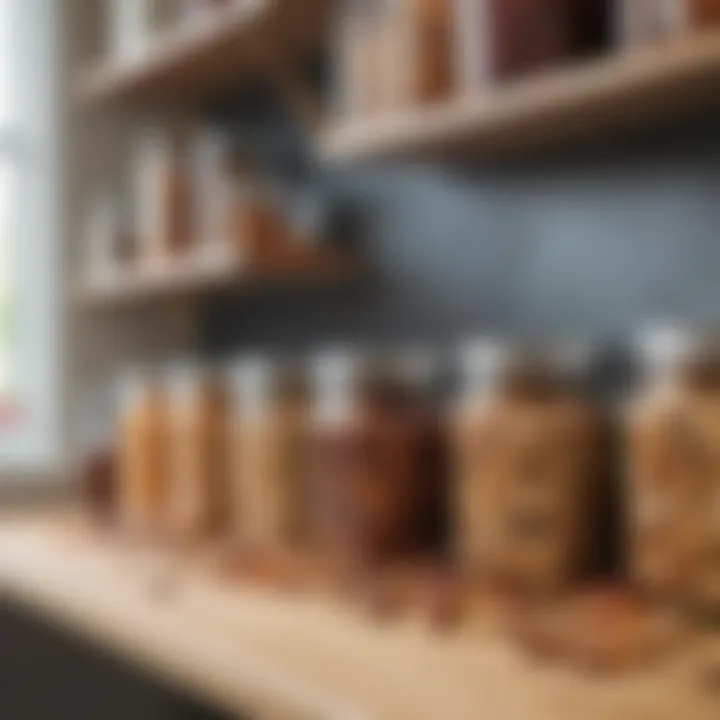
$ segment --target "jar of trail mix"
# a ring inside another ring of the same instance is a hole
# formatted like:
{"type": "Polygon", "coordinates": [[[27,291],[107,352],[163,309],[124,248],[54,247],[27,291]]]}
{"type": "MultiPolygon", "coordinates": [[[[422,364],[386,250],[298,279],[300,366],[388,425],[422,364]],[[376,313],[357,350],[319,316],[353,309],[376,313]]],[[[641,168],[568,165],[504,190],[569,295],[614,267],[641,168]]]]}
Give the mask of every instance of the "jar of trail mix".
{"type": "Polygon", "coordinates": [[[563,356],[518,349],[501,343],[483,342],[468,345],[462,352],[463,387],[453,416],[456,548],[463,571],[470,580],[495,583],[525,592],[549,592],[561,589],[588,560],[591,548],[592,500],[599,474],[599,424],[595,411],[579,390],[577,362],[563,356]]]}
{"type": "Polygon", "coordinates": [[[637,584],[652,594],[679,598],[720,607],[720,540],[718,536],[720,499],[720,337],[665,329],[645,336],[639,348],[643,369],[641,383],[626,412],[626,481],[630,568],[637,584]]]}

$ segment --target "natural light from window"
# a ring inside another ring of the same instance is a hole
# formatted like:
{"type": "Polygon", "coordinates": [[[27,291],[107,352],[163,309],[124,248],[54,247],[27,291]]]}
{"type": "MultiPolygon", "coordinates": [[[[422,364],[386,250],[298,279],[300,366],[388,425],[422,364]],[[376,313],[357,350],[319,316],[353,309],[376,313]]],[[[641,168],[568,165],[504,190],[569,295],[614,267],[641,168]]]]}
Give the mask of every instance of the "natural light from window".
{"type": "Polygon", "coordinates": [[[12,164],[16,161],[13,155],[15,148],[12,112],[13,98],[12,80],[15,54],[12,49],[12,0],[0,0],[0,406],[6,408],[11,399],[12,385],[11,353],[12,331],[12,290],[11,285],[12,239],[11,205],[10,201],[12,164]]]}

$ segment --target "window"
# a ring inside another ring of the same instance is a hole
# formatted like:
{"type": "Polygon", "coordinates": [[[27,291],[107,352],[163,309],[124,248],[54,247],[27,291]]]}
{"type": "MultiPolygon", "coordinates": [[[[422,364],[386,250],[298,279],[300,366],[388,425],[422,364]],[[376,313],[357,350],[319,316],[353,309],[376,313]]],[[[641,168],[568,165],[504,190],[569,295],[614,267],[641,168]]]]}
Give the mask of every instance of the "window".
{"type": "Polygon", "coordinates": [[[56,153],[60,116],[55,94],[55,73],[58,66],[56,36],[58,4],[55,0],[0,0],[0,481],[10,472],[44,473],[58,469],[58,374],[60,363],[56,272],[58,267],[56,193],[57,182],[56,153]]]}

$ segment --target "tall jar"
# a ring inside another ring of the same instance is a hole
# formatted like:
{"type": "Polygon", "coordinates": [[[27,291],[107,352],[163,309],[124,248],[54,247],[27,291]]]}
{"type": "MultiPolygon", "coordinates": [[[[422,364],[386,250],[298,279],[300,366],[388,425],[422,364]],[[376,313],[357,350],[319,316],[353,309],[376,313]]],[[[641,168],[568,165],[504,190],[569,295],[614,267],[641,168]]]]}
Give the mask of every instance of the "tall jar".
{"type": "Polygon", "coordinates": [[[167,397],[157,379],[137,371],[129,371],[121,378],[119,394],[119,436],[118,440],[120,503],[121,523],[131,534],[144,537],[157,535],[162,529],[167,507],[168,494],[169,446],[168,423],[169,419],[167,397]]]}
{"type": "Polygon", "coordinates": [[[382,19],[383,0],[369,0],[362,2],[355,0],[342,0],[336,18],[337,32],[333,34],[336,39],[335,56],[335,105],[338,114],[351,117],[365,116],[373,113],[381,107],[381,61],[382,53],[378,52],[382,44],[382,39],[379,33],[379,23],[382,19]]]}
{"type": "Polygon", "coordinates": [[[233,368],[234,408],[232,423],[233,451],[232,477],[233,481],[234,535],[241,545],[255,552],[284,555],[293,550],[301,550],[307,543],[307,498],[305,453],[306,449],[306,395],[304,385],[296,373],[266,359],[243,360],[233,368]]]}
{"type": "Polygon", "coordinates": [[[718,513],[720,506],[720,476],[716,470],[720,457],[720,345],[717,338],[664,330],[647,336],[641,343],[640,352],[643,367],[642,382],[626,413],[627,442],[626,481],[629,528],[630,567],[636,583],[651,594],[695,601],[705,605],[720,606],[720,523],[718,513]]]}
{"type": "Polygon", "coordinates": [[[232,149],[229,135],[220,129],[211,126],[198,129],[193,138],[191,146],[191,191],[193,210],[191,214],[193,250],[199,257],[211,263],[234,261],[239,249],[234,237],[234,181],[232,163],[232,149]]]}
{"type": "Polygon", "coordinates": [[[389,0],[386,4],[386,26],[389,30],[388,45],[389,61],[386,72],[390,88],[388,94],[393,105],[410,106],[441,100],[450,95],[454,88],[455,82],[453,62],[453,2],[448,0],[389,0]]]}
{"type": "Polygon", "coordinates": [[[331,572],[348,573],[367,572],[386,564],[406,560],[419,553],[440,552],[443,548],[446,515],[443,452],[437,417],[428,397],[431,369],[416,358],[369,358],[341,352],[321,356],[314,361],[315,398],[312,422],[312,476],[314,523],[320,556],[331,572]]]}
{"type": "Polygon", "coordinates": [[[591,548],[592,500],[599,470],[599,427],[592,407],[577,390],[575,373],[571,374],[564,361],[492,342],[470,343],[462,352],[463,387],[453,416],[456,549],[463,572],[471,582],[495,583],[524,593],[546,593],[560,590],[587,562],[591,548]]]}
{"type": "Polygon", "coordinates": [[[133,178],[134,207],[136,216],[136,231],[141,261],[152,264],[162,264],[176,255],[185,253],[191,247],[193,240],[192,194],[185,132],[146,128],[139,139],[134,157],[133,178]]]}
{"type": "Polygon", "coordinates": [[[172,536],[181,542],[219,538],[226,534],[229,527],[231,494],[228,437],[229,398],[225,387],[217,374],[189,365],[174,368],[169,373],[170,421],[169,425],[171,445],[170,465],[171,495],[169,518],[169,529],[172,536]]]}

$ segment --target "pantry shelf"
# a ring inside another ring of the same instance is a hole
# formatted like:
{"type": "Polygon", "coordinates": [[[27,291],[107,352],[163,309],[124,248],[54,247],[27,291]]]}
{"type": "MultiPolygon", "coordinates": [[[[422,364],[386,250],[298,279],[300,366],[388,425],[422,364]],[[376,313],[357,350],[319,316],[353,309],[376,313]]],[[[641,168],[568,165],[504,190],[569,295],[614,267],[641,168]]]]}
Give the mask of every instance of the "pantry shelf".
{"type": "Polygon", "coordinates": [[[88,105],[153,104],[186,104],[206,99],[251,77],[285,78],[293,62],[315,49],[324,30],[328,15],[329,0],[256,0],[249,2],[237,3],[192,22],[186,22],[162,33],[144,51],[125,61],[105,60],[81,73],[77,83],[76,94],[79,101],[88,105]]]}
{"type": "Polygon", "coordinates": [[[154,299],[179,297],[196,295],[224,288],[256,289],[288,283],[319,283],[348,280],[360,273],[358,261],[342,252],[324,248],[315,252],[299,252],[271,262],[258,262],[249,267],[239,258],[223,258],[201,263],[194,260],[151,265],[145,268],[129,268],[101,276],[86,279],[81,282],[78,297],[81,304],[89,306],[113,306],[140,304],[154,299]]]}
{"type": "Polygon", "coordinates": [[[329,127],[320,139],[321,152],[327,159],[351,159],[358,160],[384,158],[451,159],[490,158],[521,151],[561,145],[573,139],[581,139],[674,117],[720,103],[720,32],[716,31],[648,48],[620,51],[616,54],[510,83],[501,88],[447,103],[366,119],[349,120],[329,127]]]}

